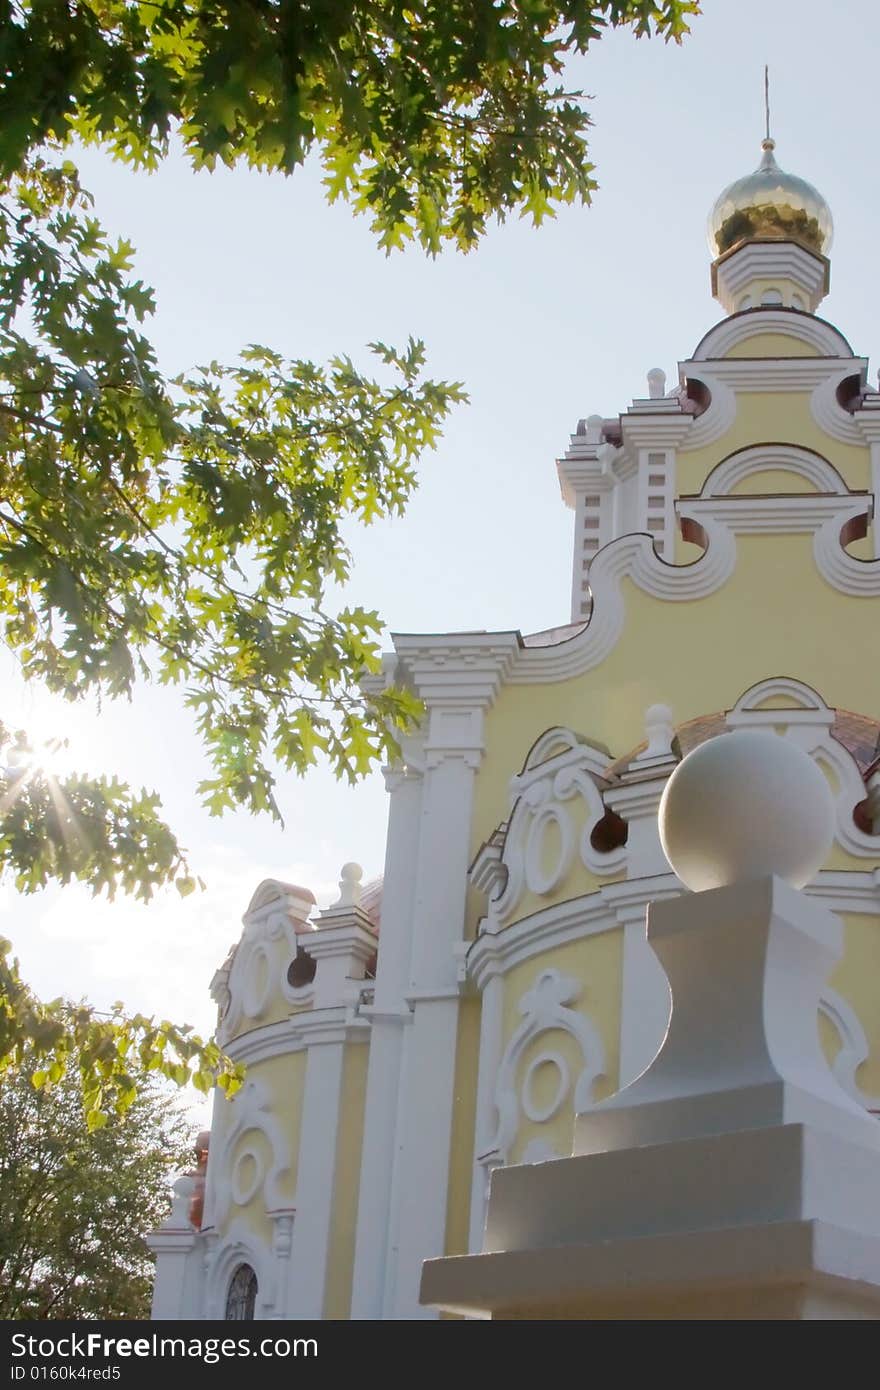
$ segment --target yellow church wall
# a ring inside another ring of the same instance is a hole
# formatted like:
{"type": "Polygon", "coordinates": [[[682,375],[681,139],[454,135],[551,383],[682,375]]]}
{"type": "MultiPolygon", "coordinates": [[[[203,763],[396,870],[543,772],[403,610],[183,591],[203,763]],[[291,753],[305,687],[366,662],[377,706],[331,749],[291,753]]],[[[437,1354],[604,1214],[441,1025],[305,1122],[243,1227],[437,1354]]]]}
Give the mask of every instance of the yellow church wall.
{"type": "MultiPolygon", "coordinates": [[[[576,853],[569,871],[553,890],[545,894],[537,894],[525,886],[518,901],[510,923],[521,920],[550,907],[594,892],[601,887],[621,880],[625,875],[623,869],[603,876],[596,874],[585,866],[576,853]]],[[[572,810],[572,816],[575,823],[575,844],[579,843],[581,834],[586,818],[586,809],[582,802],[578,802],[578,806],[583,808],[583,814],[577,817],[573,801],[567,804],[572,810]]],[[[485,898],[482,898],[483,910],[485,912],[485,898]]]]}
{"type": "MultiPolygon", "coordinates": [[[[730,429],[714,443],[692,450],[682,449],[677,456],[677,491],[679,495],[698,494],[712,469],[732,453],[767,442],[792,444],[818,453],[834,466],[852,491],[870,488],[870,458],[867,446],[846,444],[831,438],[814,421],[810,408],[810,394],[806,392],[736,392],[737,412],[730,429]]],[[[711,364],[706,367],[711,375],[711,364]]]]}
{"type": "MultiPolygon", "coordinates": [[[[643,715],[649,704],[669,703],[676,723],[730,707],[747,688],[772,675],[788,675],[812,685],[830,705],[880,717],[880,665],[869,658],[865,645],[865,624],[874,617],[873,601],[839,593],[815,569],[810,535],[738,536],[738,558],[735,572],[723,587],[707,597],[687,602],[667,602],[642,592],[628,579],[621,584],[627,617],[619,641],[602,664],[580,676],[547,685],[505,685],[486,717],[487,751],[476,781],[473,826],[473,851],[509,811],[507,788],[512,769],[520,766],[522,751],[542,730],[558,723],[605,743],[617,757],[644,739],[643,715]]],[[[483,912],[485,900],[474,894],[471,901],[483,912]]]]}
{"type": "MultiPolygon", "coordinates": [[[[797,357],[819,357],[818,350],[811,344],[784,334],[763,333],[755,334],[737,343],[725,354],[725,358],[746,359],[773,359],[797,357]]],[[[750,292],[760,298],[760,294],[771,288],[778,288],[785,295],[787,282],[758,282],[754,287],[750,286],[750,292]]],[[[796,288],[788,281],[788,287],[797,292],[796,288]]]]}
{"type": "Polygon", "coordinates": [[[816,493],[818,489],[803,477],[791,472],[769,469],[751,475],[732,488],[729,495],[741,495],[745,496],[816,493]]]}
{"type": "MultiPolygon", "coordinates": [[[[247,1081],[256,1081],[265,1088],[269,1104],[263,1115],[271,1115],[281,1128],[289,1170],[280,1182],[280,1194],[285,1205],[295,1206],[297,1165],[300,1137],[301,1111],[305,1077],[306,1052],[298,1052],[250,1063],[247,1068],[247,1081]]],[[[267,1214],[263,1184],[245,1205],[231,1201],[226,1219],[217,1229],[222,1236],[233,1221],[240,1220],[260,1238],[271,1242],[272,1224],[267,1214]]],[[[230,1175],[242,1150],[252,1147],[261,1154],[265,1173],[271,1166],[271,1153],[267,1137],[258,1129],[252,1126],[243,1130],[237,1138],[225,1165],[225,1172],[230,1175]]],[[[211,1141],[212,1153],[219,1154],[224,1146],[224,1137],[236,1122],[235,1099],[222,1104],[216,1112],[211,1141]]]]}
{"type": "Polygon", "coordinates": [[[360,1043],[346,1045],[343,1072],[331,1229],[323,1315],[325,1319],[347,1319],[350,1313],[351,1291],[359,1191],[369,1045],[360,1043]]]}
{"type": "MultiPolygon", "coordinates": [[[[248,1128],[237,1138],[230,1152],[228,1172],[231,1178],[241,1160],[249,1173],[255,1162],[247,1157],[250,1150],[256,1154],[264,1174],[270,1170],[272,1163],[272,1153],[271,1146],[266,1136],[258,1130],[248,1128]]],[[[246,1204],[239,1204],[231,1200],[226,1225],[240,1219],[264,1245],[271,1245],[272,1223],[266,1212],[262,1183],[253,1198],[246,1204]]]]}
{"type": "Polygon", "coordinates": [[[481,998],[470,995],[462,999],[459,1011],[456,1049],[453,1120],[450,1145],[445,1254],[450,1255],[466,1253],[468,1248],[470,1204],[475,1130],[475,1115],[481,1018],[481,998]]]}

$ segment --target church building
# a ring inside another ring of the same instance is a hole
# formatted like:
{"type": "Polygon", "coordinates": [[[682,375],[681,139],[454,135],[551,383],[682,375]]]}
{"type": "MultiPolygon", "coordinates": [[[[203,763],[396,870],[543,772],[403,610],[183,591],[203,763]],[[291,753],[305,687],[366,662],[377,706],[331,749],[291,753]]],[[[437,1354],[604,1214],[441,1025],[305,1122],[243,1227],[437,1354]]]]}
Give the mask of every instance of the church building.
{"type": "Polygon", "coordinates": [[[396,633],[380,678],[412,687],[427,711],[386,776],[390,810],[383,878],[367,885],[357,864],[342,866],[338,903],[320,912],[308,887],[268,880],[255,888],[239,942],[213,978],[220,1042],[247,1074],[233,1101],[218,1096],[197,1169],[176,1182],[171,1216],[149,1240],[156,1257],[154,1318],[410,1319],[440,1316],[418,1299],[424,1261],[482,1250],[490,1175],[500,1166],[540,1164],[570,1155],[579,1117],[645,1072],[665,1038],[671,1005],[668,981],[645,936],[646,907],[686,892],[662,851],[656,813],[668,779],[692,748],[740,729],[774,731],[809,755],[827,779],[834,801],[834,844],[805,891],[843,922],[844,953],[820,998],[816,1027],[833,1075],[855,1103],[880,1114],[880,663],[869,643],[880,622],[880,548],[873,514],[880,483],[880,394],[868,380],[868,363],[818,311],[830,285],[831,211],[811,184],[780,169],[768,138],[757,170],[724,189],[710,213],[711,289],[724,314],[695,346],[670,385],[661,370],[620,414],[594,413],[579,422],[557,467],[562,499],[574,517],[570,614],[542,632],[396,633]]]}

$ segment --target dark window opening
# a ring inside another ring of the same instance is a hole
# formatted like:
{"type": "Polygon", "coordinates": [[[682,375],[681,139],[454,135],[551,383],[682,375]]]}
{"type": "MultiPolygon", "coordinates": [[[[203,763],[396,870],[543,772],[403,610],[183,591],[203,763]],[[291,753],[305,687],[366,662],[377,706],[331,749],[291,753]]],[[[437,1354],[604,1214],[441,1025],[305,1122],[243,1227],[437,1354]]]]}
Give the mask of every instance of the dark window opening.
{"type": "Polygon", "coordinates": [[[230,1282],[226,1303],[225,1320],[254,1320],[256,1299],[258,1288],[257,1277],[252,1267],[247,1264],[241,1264],[235,1271],[230,1282]]]}
{"type": "Polygon", "coordinates": [[[590,842],[594,850],[601,853],[608,853],[625,845],[628,837],[628,823],[611,809],[606,808],[605,815],[595,824],[590,837],[590,842]]]}
{"type": "Polygon", "coordinates": [[[287,976],[288,984],[293,988],[300,989],[312,983],[315,977],[316,969],[316,961],[299,946],[296,955],[288,967],[287,976]]]}

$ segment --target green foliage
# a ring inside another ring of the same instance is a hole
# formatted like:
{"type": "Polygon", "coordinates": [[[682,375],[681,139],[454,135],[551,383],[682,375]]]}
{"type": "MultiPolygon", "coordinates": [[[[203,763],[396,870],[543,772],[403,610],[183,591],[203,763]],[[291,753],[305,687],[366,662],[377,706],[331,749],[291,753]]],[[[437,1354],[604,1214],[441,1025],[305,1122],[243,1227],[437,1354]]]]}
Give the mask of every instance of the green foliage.
{"type": "MultiPolygon", "coordinates": [[[[354,605],[330,614],[323,603],[328,582],[346,580],[351,560],[340,530],[348,515],[368,522],[401,510],[415,485],[414,460],[436,441],[445,414],[464,395],[458,386],[423,379],[424,349],[413,341],[402,351],[374,344],[383,383],[341,358],[323,368],[251,346],[232,367],[211,363],[174,382],[165,381],[139,325],[152,308],[152,294],[131,273],[131,247],[108,242],[69,163],[52,167],[40,156],[0,188],[0,624],[24,676],[65,698],[129,696],[137,679],[182,684],[212,766],[200,792],[212,814],[237,806],[281,818],[274,792],[277,767],[303,772],[321,756],[352,781],[396,749],[395,738],[420,712],[410,692],[393,688],[366,696],[357,683],[378,665],[379,616],[354,605]]],[[[148,900],[159,885],[173,882],[184,896],[198,884],[152,790],[137,791],[109,776],[51,776],[25,734],[0,727],[0,865],[24,892],[76,879],[112,896],[119,888],[148,900]]],[[[144,1061],[182,1084],[194,1070],[200,1085],[237,1080],[214,1047],[171,1025],[117,1014],[103,1022],[57,1005],[39,1006],[10,971],[0,972],[0,1015],[5,1008],[0,1066],[16,1063],[24,1044],[45,1046],[56,1070],[75,1047],[88,1066],[82,1077],[90,1124],[102,1122],[105,1096],[125,1099],[125,1057],[136,1044],[144,1061]]]]}
{"type": "Polygon", "coordinates": [[[75,879],[87,884],[96,894],[104,890],[111,899],[118,889],[147,900],[158,885],[174,882],[183,896],[197,886],[173,833],[158,815],[160,803],[156,793],[134,793],[116,778],[75,775],[57,777],[41,769],[40,750],[31,750],[23,730],[11,737],[0,722],[0,761],[10,765],[0,768],[0,864],[13,874],[17,890],[29,893],[53,880],[65,884],[75,879]]]}
{"type": "Polygon", "coordinates": [[[180,1027],[140,1015],[126,1016],[120,1003],[107,1015],[99,1015],[92,1007],[59,999],[46,1003],[40,1002],[20,977],[17,962],[10,958],[11,944],[0,937],[0,1088],[25,1070],[35,1088],[54,1087],[65,1078],[69,1089],[76,1071],[79,1076],[79,1101],[89,1130],[105,1127],[115,1116],[123,1116],[136,1099],[137,1078],[154,1072],[181,1086],[190,1083],[205,1094],[216,1084],[230,1097],[241,1085],[242,1071],[225,1056],[214,1042],[205,1042],[186,1026],[180,1027]]]}
{"type": "Polygon", "coordinates": [[[318,5],[295,0],[173,0],[136,4],[115,0],[5,0],[0,42],[0,171],[13,172],[28,152],[48,139],[63,141],[71,134],[108,144],[120,158],[150,168],[166,152],[172,134],[178,134],[196,167],[244,160],[256,167],[292,171],[316,148],[325,166],[327,191],[369,214],[382,244],[389,248],[415,236],[432,252],[446,239],[467,248],[481,236],[489,218],[518,210],[539,222],[557,202],[588,201],[595,184],[585,139],[590,124],[580,91],[565,91],[565,66],[613,27],[679,41],[699,8],[697,0],[378,0],[336,0],[318,5]]]}
{"type": "Polygon", "coordinates": [[[148,1318],[152,1263],[144,1237],[167,1213],[169,1177],[192,1163],[191,1126],[154,1073],[133,1068],[138,1090],[123,1123],[115,1112],[105,1114],[100,1125],[82,1126],[77,1058],[74,1052],[50,1084],[42,1073],[39,1057],[29,1047],[17,1068],[0,1074],[0,1319],[148,1318]]]}
{"type": "MultiPolygon", "coordinates": [[[[71,165],[52,168],[39,158],[8,183],[0,211],[0,616],[25,676],[72,700],[89,691],[113,697],[129,694],[137,676],[183,685],[214,768],[200,791],[213,814],[237,805],[277,816],[274,766],[303,772],[321,753],[338,773],[352,780],[394,749],[394,737],[419,711],[410,694],[394,689],[367,697],[358,691],[358,677],[378,667],[380,617],[355,605],[330,614],[323,608],[326,585],[348,578],[350,559],[340,531],[346,515],[368,522],[401,511],[415,484],[414,461],[435,442],[460,386],[423,380],[424,348],[411,340],[404,351],[373,344],[387,383],[364,375],[345,357],[321,367],[251,345],[232,367],[211,363],[171,383],[162,379],[151,346],[137,327],[153,301],[130,271],[130,247],[111,245],[90,212],[71,165]]],[[[113,807],[124,793],[117,784],[82,784],[78,801],[98,796],[113,807]]],[[[140,882],[162,881],[175,852],[156,827],[152,850],[167,868],[140,882]]],[[[145,795],[125,809],[142,830],[159,803],[145,795]]],[[[37,887],[52,876],[35,863],[31,875],[17,865],[21,887],[37,887]]],[[[70,852],[59,846],[58,862],[70,869],[70,852]]]]}

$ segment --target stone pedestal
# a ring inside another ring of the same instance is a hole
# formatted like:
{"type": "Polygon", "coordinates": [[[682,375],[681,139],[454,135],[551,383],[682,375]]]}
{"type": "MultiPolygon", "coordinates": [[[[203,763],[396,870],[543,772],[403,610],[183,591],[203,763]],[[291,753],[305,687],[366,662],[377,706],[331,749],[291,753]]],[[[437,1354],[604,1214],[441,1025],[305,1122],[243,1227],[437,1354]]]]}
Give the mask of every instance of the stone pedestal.
{"type": "Polygon", "coordinates": [[[420,1297],[449,1311],[496,1318],[880,1318],[880,1125],[838,1086],[818,1046],[818,995],[843,946],[839,920],[778,878],[767,876],[651,906],[647,937],[669,976],[674,1006],[666,1040],[651,1066],[626,1088],[577,1118],[572,1158],[495,1170],[492,1176],[483,1254],[426,1262],[420,1297]]]}
{"type": "Polygon", "coordinates": [[[880,1205],[876,1201],[878,1163],[875,1151],[808,1126],[790,1124],[499,1169],[493,1174],[485,1246],[483,1254],[426,1262],[421,1297],[449,1311],[493,1318],[692,1319],[880,1317],[880,1205]]]}

